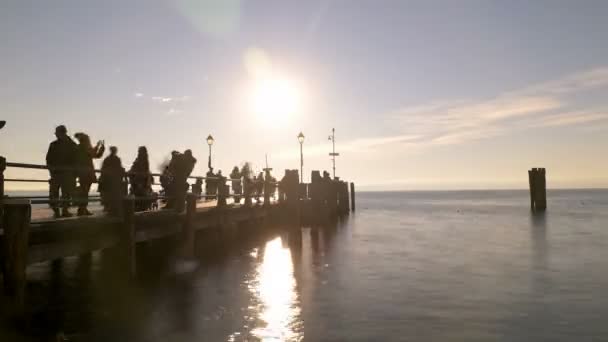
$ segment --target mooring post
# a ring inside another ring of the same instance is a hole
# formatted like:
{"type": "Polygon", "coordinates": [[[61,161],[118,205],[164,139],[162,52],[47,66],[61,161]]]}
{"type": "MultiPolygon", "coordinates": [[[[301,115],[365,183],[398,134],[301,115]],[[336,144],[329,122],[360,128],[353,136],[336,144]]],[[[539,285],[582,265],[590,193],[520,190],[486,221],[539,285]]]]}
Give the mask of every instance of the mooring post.
{"type": "Polygon", "coordinates": [[[348,186],[348,182],[343,181],[342,184],[342,189],[344,204],[344,214],[348,214],[350,212],[349,193],[348,186]]]}
{"type": "Polygon", "coordinates": [[[535,191],[536,197],[535,202],[536,202],[535,206],[538,211],[545,211],[547,206],[546,197],[546,179],[545,172],[546,174],[545,168],[539,168],[535,180],[535,191]]]}
{"type": "Polygon", "coordinates": [[[121,235],[122,248],[125,259],[126,270],[130,278],[134,278],[136,274],[136,251],[135,228],[134,215],[135,211],[134,208],[134,198],[128,197],[123,200],[123,221],[121,235]]]}
{"type": "Polygon", "coordinates": [[[2,227],[4,231],[4,235],[2,241],[2,256],[4,275],[4,286],[5,292],[9,297],[13,299],[14,308],[17,312],[23,309],[25,294],[27,257],[28,253],[29,231],[31,216],[31,203],[29,200],[17,199],[8,199],[3,201],[3,207],[4,213],[2,219],[2,227]]]}
{"type": "Polygon", "coordinates": [[[539,211],[545,211],[547,206],[546,195],[546,172],[544,168],[534,168],[528,171],[529,177],[530,192],[531,204],[531,210],[536,212],[539,211]]]}
{"type": "Polygon", "coordinates": [[[355,210],[355,186],[353,182],[351,182],[350,185],[350,191],[351,207],[351,211],[354,212],[355,210]]]}
{"type": "Polygon", "coordinates": [[[535,195],[534,191],[535,187],[534,182],[534,169],[530,170],[528,170],[529,182],[530,203],[531,207],[531,211],[535,211],[535,195]]]}

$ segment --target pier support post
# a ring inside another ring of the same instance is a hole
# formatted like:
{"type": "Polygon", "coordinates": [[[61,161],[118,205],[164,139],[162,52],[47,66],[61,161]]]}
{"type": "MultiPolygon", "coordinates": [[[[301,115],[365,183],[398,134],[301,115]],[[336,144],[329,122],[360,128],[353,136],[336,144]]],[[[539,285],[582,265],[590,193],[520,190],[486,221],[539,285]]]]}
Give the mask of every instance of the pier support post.
{"type": "Polygon", "coordinates": [[[29,229],[31,217],[31,204],[29,200],[4,200],[2,205],[4,212],[2,219],[2,226],[4,231],[4,235],[2,241],[2,258],[4,274],[4,289],[7,296],[13,299],[14,309],[20,312],[23,308],[25,296],[26,276],[27,257],[29,238],[29,229]]]}
{"type": "Polygon", "coordinates": [[[355,210],[355,186],[353,182],[351,182],[350,185],[350,189],[351,211],[354,212],[355,210]]]}
{"type": "Polygon", "coordinates": [[[136,274],[136,248],[135,231],[134,212],[135,214],[134,205],[134,199],[129,197],[128,197],[123,200],[123,220],[121,232],[121,243],[124,256],[126,258],[125,263],[127,272],[130,278],[134,278],[136,274]]]}
{"type": "Polygon", "coordinates": [[[529,178],[530,194],[531,206],[531,210],[535,212],[545,211],[547,206],[546,195],[546,172],[544,168],[534,168],[528,171],[529,178]]]}
{"type": "Polygon", "coordinates": [[[6,160],[4,157],[0,156],[0,200],[1,202],[4,196],[4,181],[5,177],[4,176],[4,172],[6,168],[6,160]]]}
{"type": "Polygon", "coordinates": [[[187,258],[194,257],[195,251],[195,241],[194,218],[194,214],[196,210],[197,195],[191,193],[187,195],[186,202],[186,212],[185,223],[184,221],[182,240],[183,238],[182,247],[183,245],[182,255],[187,258]]]}

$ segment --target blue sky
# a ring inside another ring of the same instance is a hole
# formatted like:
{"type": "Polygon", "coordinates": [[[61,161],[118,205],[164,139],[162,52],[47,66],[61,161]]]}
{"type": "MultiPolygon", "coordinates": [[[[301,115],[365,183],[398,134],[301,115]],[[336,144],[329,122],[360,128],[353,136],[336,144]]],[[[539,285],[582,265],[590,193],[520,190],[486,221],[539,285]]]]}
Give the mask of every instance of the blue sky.
{"type": "Polygon", "coordinates": [[[298,133],[301,129],[307,137],[304,145],[306,178],[311,169],[330,169],[328,134],[336,127],[339,175],[369,189],[526,188],[528,167],[546,166],[550,187],[608,187],[608,97],[608,47],[604,41],[608,26],[608,1],[282,1],[116,1],[3,1],[0,5],[0,64],[2,117],[9,122],[0,133],[0,153],[12,161],[42,162],[55,125],[65,123],[72,134],[80,130],[119,147],[124,164],[130,165],[140,144],[149,148],[154,169],[174,149],[192,148],[199,161],[195,173],[205,172],[207,149],[204,139],[210,133],[215,136],[214,164],[225,172],[246,160],[262,168],[266,152],[274,169],[299,168],[298,133]],[[252,76],[248,55],[262,56],[275,73],[296,81],[302,94],[299,110],[277,125],[268,125],[246,105],[252,76]]]}

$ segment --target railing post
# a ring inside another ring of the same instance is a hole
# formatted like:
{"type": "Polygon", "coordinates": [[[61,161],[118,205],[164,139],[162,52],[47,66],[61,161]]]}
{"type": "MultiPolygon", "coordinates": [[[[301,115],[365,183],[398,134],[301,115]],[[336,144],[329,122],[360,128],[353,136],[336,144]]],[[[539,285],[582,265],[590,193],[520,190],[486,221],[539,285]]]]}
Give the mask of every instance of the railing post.
{"type": "Polygon", "coordinates": [[[31,202],[28,200],[5,200],[3,204],[4,214],[2,218],[2,226],[4,231],[4,235],[2,241],[2,256],[4,275],[4,285],[5,293],[13,299],[14,307],[17,312],[23,309],[25,294],[27,257],[29,238],[29,229],[31,217],[31,202]]]}
{"type": "Polygon", "coordinates": [[[135,211],[134,204],[134,199],[131,197],[126,197],[123,201],[123,219],[121,233],[121,243],[124,256],[126,258],[125,263],[129,277],[134,278],[136,274],[136,251],[135,228],[134,215],[135,211]]]}
{"type": "Polygon", "coordinates": [[[351,211],[354,212],[355,210],[355,186],[353,182],[350,183],[350,188],[351,206],[351,211]]]}

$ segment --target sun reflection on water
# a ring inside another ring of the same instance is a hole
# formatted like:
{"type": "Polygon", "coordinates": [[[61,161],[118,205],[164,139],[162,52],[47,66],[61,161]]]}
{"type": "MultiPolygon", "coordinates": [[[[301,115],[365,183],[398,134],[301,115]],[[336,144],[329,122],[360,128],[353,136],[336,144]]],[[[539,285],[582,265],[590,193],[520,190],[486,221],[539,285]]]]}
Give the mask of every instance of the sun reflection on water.
{"type": "Polygon", "coordinates": [[[257,267],[254,281],[250,282],[249,289],[258,301],[256,309],[259,321],[258,326],[251,331],[252,335],[263,341],[301,341],[302,335],[299,301],[297,292],[290,249],[283,247],[281,238],[277,237],[266,244],[263,250],[263,260],[257,267]]]}

